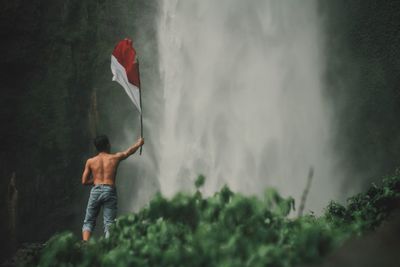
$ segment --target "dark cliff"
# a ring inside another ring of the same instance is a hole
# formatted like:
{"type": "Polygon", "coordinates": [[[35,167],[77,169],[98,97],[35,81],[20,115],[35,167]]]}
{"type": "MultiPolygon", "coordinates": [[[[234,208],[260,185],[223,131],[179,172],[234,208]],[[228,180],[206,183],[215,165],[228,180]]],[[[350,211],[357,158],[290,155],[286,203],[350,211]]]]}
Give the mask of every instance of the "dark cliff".
{"type": "MultiPolygon", "coordinates": [[[[106,0],[100,1],[55,1],[44,0],[40,1],[2,1],[0,21],[1,49],[3,53],[1,60],[1,81],[0,116],[2,121],[0,163],[0,205],[2,217],[7,220],[0,220],[1,244],[9,244],[14,238],[9,229],[15,229],[16,238],[19,243],[45,240],[55,232],[65,229],[74,229],[79,232],[85,201],[85,192],[80,183],[80,177],[85,159],[93,154],[91,139],[98,132],[111,132],[113,127],[122,127],[126,116],[136,117],[133,110],[124,109],[117,105],[112,106],[111,101],[126,101],[122,90],[111,90],[117,94],[112,95],[109,88],[117,88],[112,82],[109,64],[112,50],[118,40],[128,36],[136,39],[138,51],[146,49],[156,57],[154,24],[157,7],[154,1],[135,1],[131,0],[111,1],[106,0]],[[18,198],[8,198],[10,179],[15,172],[15,186],[18,192],[18,198]],[[11,218],[10,205],[16,205],[16,223],[11,218]],[[120,116],[121,120],[116,122],[112,118],[120,116]]],[[[157,64],[153,66],[143,66],[143,73],[156,72],[157,64]]],[[[12,250],[11,246],[6,246],[5,254],[12,250]]]]}

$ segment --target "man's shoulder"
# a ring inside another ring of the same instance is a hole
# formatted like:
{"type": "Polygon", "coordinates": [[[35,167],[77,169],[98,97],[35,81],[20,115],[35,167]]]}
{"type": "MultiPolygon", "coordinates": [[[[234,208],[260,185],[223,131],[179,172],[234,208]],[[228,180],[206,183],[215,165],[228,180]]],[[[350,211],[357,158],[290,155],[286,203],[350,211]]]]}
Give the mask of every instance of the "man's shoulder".
{"type": "Polygon", "coordinates": [[[88,163],[86,164],[90,164],[98,160],[98,155],[95,156],[90,158],[88,158],[86,162],[88,163]]]}
{"type": "Polygon", "coordinates": [[[121,152],[117,152],[117,153],[110,154],[110,157],[113,159],[117,159],[117,160],[121,158],[122,154],[121,152]]]}
{"type": "Polygon", "coordinates": [[[121,157],[121,152],[117,152],[119,153],[109,153],[105,155],[99,156],[101,155],[97,155],[93,157],[88,159],[87,162],[89,164],[93,164],[99,161],[110,160],[119,160],[121,157]]]}
{"type": "Polygon", "coordinates": [[[108,160],[112,159],[110,160],[116,159],[120,157],[120,153],[108,153],[104,155],[101,155],[103,156],[98,155],[87,160],[91,160],[89,161],[94,162],[101,160],[108,160]]]}

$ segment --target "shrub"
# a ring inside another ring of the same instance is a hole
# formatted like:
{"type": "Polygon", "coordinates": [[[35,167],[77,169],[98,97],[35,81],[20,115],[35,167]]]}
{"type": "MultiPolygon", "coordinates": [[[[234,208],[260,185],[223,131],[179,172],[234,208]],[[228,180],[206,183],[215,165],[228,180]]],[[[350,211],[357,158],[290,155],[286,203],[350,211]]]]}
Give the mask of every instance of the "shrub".
{"type": "Polygon", "coordinates": [[[180,193],[169,200],[158,193],[145,208],[135,214],[130,214],[120,217],[112,227],[110,239],[99,238],[90,240],[87,244],[82,243],[72,234],[67,232],[55,236],[48,241],[41,255],[39,266],[255,266],[295,266],[318,262],[331,251],[341,245],[343,241],[354,235],[360,235],[373,230],[397,208],[400,200],[400,178],[395,176],[384,179],[381,186],[374,185],[366,192],[349,198],[345,206],[332,201],[327,207],[323,216],[317,217],[311,214],[296,218],[287,218],[289,212],[294,209],[294,199],[281,197],[276,190],[268,188],[263,199],[234,193],[226,186],[210,198],[203,198],[198,189],[204,184],[204,176],[200,176],[196,182],[197,192],[192,195],[180,193]]]}

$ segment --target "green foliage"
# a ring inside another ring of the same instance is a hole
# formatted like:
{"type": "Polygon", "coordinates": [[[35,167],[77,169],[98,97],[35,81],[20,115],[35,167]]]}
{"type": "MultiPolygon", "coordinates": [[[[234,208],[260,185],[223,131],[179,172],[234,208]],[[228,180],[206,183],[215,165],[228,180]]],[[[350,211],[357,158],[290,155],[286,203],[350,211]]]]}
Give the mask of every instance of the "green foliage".
{"type": "Polygon", "coordinates": [[[54,262],[59,262],[58,266],[72,266],[71,262],[78,260],[80,255],[79,250],[79,244],[77,238],[71,233],[66,233],[62,234],[56,235],[49,240],[46,248],[46,252],[42,255],[39,266],[44,267],[54,266],[54,262]]]}
{"type": "MultiPolygon", "coordinates": [[[[330,203],[322,217],[308,215],[296,218],[289,218],[288,214],[294,209],[294,199],[281,197],[276,190],[268,188],[263,199],[231,192],[226,185],[212,197],[206,198],[196,193],[192,195],[180,193],[169,200],[158,193],[147,206],[137,213],[120,217],[113,226],[110,238],[93,239],[84,245],[70,233],[63,233],[52,238],[42,252],[39,266],[283,266],[295,266],[316,263],[348,238],[376,228],[397,206],[400,199],[400,178],[396,176],[385,179],[380,187],[373,185],[367,192],[350,198],[345,206],[334,202],[330,203]]],[[[204,181],[203,176],[201,182],[195,181],[198,189],[204,181]]]]}
{"type": "Polygon", "coordinates": [[[198,189],[204,185],[205,181],[205,176],[203,175],[199,175],[195,182],[195,186],[197,190],[198,189]]]}
{"type": "Polygon", "coordinates": [[[391,176],[383,179],[381,187],[374,184],[368,189],[366,193],[360,193],[348,199],[346,207],[335,202],[331,202],[326,209],[325,216],[331,222],[337,225],[352,225],[357,233],[361,234],[366,231],[375,229],[379,224],[389,216],[392,210],[399,207],[400,201],[400,181],[399,176],[391,176]]]}

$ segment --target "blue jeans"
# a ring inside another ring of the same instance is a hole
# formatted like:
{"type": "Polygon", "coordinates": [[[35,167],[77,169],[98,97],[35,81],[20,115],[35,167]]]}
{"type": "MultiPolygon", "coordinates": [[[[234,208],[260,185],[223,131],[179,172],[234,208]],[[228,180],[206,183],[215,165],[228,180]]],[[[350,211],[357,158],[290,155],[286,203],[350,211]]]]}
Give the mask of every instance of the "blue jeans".
{"type": "Polygon", "coordinates": [[[83,226],[82,231],[87,231],[91,232],[94,230],[96,223],[96,219],[100,210],[102,206],[103,208],[104,231],[106,238],[109,236],[109,230],[110,226],[115,220],[117,213],[117,194],[115,186],[103,185],[94,185],[91,190],[83,226]]]}

